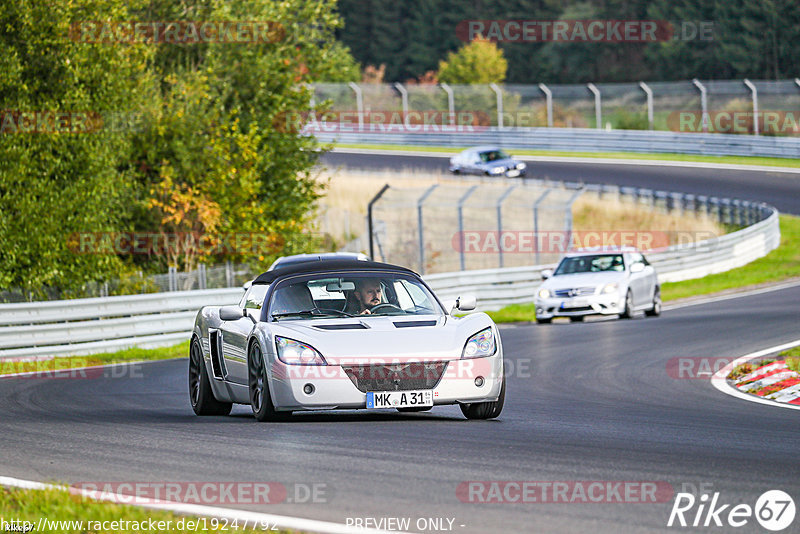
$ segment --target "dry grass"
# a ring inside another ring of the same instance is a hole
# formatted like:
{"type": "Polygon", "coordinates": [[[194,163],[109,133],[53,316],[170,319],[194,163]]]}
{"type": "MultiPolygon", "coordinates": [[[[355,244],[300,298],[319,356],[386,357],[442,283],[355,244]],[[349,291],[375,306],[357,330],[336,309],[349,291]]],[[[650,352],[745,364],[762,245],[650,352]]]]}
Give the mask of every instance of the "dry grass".
{"type": "MultiPolygon", "coordinates": [[[[350,241],[366,233],[366,216],[368,203],[386,183],[395,189],[421,189],[433,184],[444,184],[466,188],[475,183],[498,185],[499,179],[477,177],[467,183],[464,177],[457,177],[444,173],[434,173],[415,170],[394,171],[390,170],[382,171],[324,170],[318,178],[326,186],[326,193],[320,202],[317,221],[319,232],[331,236],[333,248],[340,248],[350,241]]],[[[691,241],[725,233],[723,228],[713,220],[705,216],[696,216],[692,213],[668,213],[650,206],[609,196],[599,199],[591,194],[585,194],[573,204],[573,228],[578,232],[600,231],[605,232],[652,232],[655,236],[655,246],[691,241]]],[[[360,248],[366,248],[365,239],[360,248]]],[[[524,224],[530,225],[526,216],[524,224]]]]}

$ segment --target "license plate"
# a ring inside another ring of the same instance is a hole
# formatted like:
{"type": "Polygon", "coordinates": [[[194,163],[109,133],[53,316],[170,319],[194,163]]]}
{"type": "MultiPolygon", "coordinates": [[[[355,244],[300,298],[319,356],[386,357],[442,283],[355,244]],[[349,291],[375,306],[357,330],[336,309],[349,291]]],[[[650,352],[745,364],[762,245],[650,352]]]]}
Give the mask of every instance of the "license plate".
{"type": "Polygon", "coordinates": [[[420,391],[405,391],[383,392],[368,392],[366,405],[367,409],[387,408],[422,407],[426,407],[433,406],[433,395],[431,390],[424,390],[420,391]]]}
{"type": "Polygon", "coordinates": [[[572,300],[562,301],[561,305],[561,309],[568,308],[579,307],[583,307],[588,305],[588,299],[570,299],[572,300]]]}

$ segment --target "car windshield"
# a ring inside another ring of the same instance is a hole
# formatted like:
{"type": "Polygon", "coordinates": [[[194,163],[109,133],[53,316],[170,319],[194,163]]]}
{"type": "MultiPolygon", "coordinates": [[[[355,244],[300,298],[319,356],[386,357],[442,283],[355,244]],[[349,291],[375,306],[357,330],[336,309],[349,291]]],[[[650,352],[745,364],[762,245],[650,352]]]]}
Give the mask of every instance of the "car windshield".
{"type": "Polygon", "coordinates": [[[604,254],[602,255],[584,255],[564,258],[556,269],[554,275],[560,275],[591,272],[612,271],[624,271],[623,258],[621,254],[604,254]]]}
{"type": "Polygon", "coordinates": [[[272,294],[269,307],[269,315],[272,320],[305,320],[326,317],[332,318],[339,317],[401,315],[441,315],[443,311],[434,297],[426,287],[412,275],[397,273],[376,272],[364,273],[318,274],[292,278],[279,283],[272,294]]]}
{"type": "Polygon", "coordinates": [[[488,151],[482,152],[479,154],[481,159],[483,163],[505,159],[509,157],[504,151],[500,150],[492,150],[488,151]]]}

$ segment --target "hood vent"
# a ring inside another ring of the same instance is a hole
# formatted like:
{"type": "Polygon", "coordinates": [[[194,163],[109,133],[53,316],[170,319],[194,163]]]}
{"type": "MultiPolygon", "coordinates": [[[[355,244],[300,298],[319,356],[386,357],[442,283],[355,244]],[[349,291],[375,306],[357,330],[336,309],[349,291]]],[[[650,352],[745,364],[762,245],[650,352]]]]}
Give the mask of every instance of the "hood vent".
{"type": "Polygon", "coordinates": [[[424,327],[431,326],[435,326],[438,322],[435,320],[420,320],[416,321],[411,321],[393,322],[394,326],[397,328],[424,327]]]}
{"type": "Polygon", "coordinates": [[[334,323],[332,324],[320,324],[314,325],[314,329],[315,328],[326,330],[339,330],[362,329],[367,329],[367,327],[361,323],[334,323]]]}

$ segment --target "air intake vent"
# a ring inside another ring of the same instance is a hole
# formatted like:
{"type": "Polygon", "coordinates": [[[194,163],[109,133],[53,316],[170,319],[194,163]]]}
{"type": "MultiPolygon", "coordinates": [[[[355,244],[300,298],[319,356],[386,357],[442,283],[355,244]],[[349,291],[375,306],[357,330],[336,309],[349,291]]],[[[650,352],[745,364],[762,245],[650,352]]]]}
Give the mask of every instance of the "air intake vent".
{"type": "Polygon", "coordinates": [[[347,323],[343,324],[336,323],[332,324],[318,324],[313,326],[316,328],[326,330],[338,330],[361,329],[367,329],[367,327],[360,323],[347,323]]]}
{"type": "Polygon", "coordinates": [[[434,320],[422,320],[420,321],[411,321],[393,322],[394,326],[398,328],[422,327],[435,326],[438,322],[434,320]]]}

